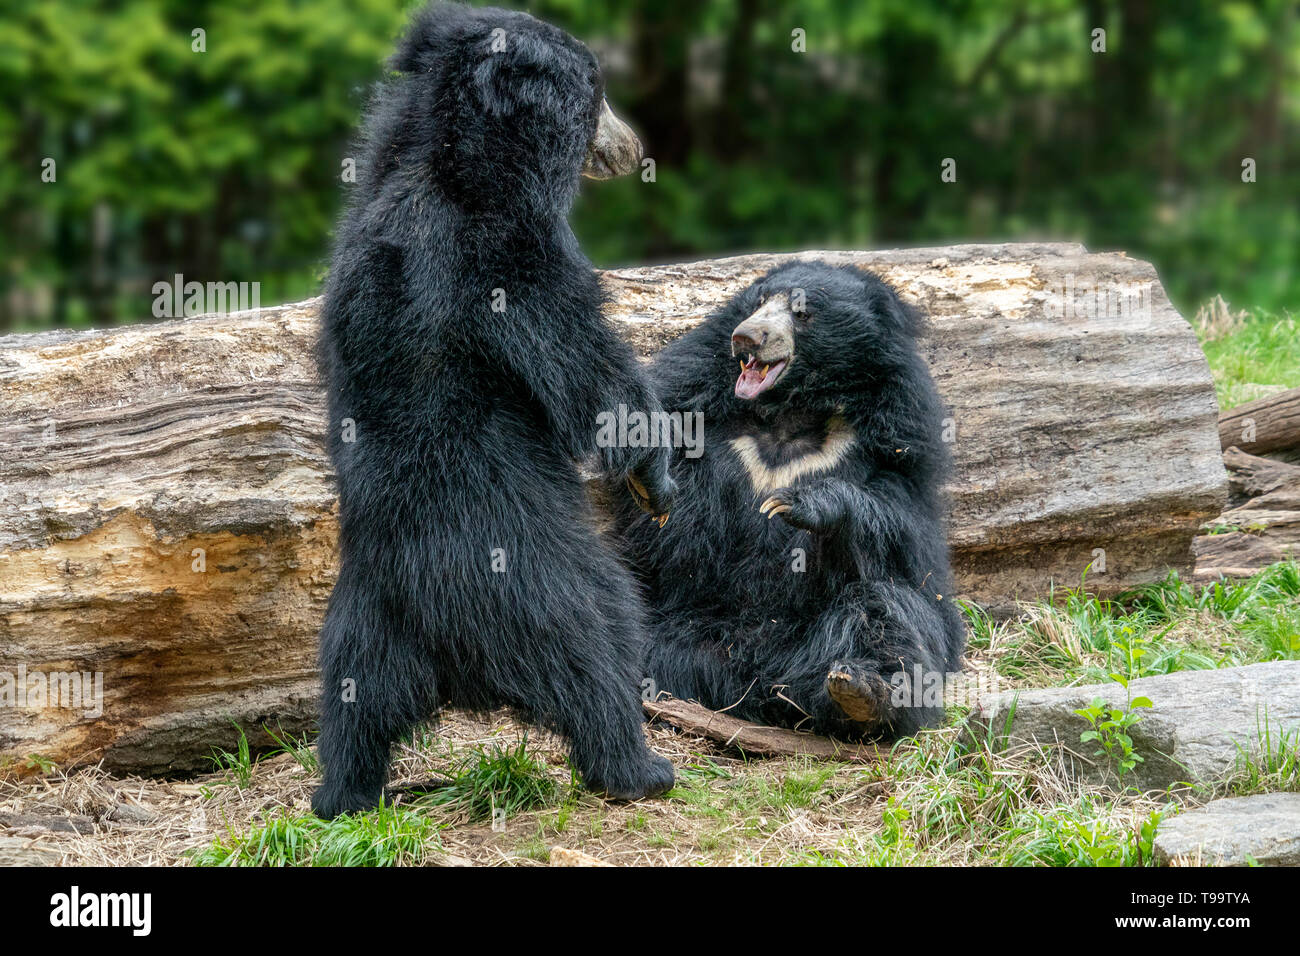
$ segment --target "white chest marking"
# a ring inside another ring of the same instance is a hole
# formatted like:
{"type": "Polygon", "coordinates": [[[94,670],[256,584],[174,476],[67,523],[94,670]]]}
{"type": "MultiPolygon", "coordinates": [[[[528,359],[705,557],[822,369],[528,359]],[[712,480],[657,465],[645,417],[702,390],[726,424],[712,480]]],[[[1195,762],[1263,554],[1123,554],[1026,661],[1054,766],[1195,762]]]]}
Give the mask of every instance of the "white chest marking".
{"type": "Polygon", "coordinates": [[[829,420],[825,439],[818,450],[777,466],[768,466],[763,460],[754,437],[745,435],[732,439],[729,443],[744,466],[756,495],[764,495],[793,484],[800,477],[830,470],[838,464],[855,444],[856,437],[851,427],[838,415],[829,420]]]}

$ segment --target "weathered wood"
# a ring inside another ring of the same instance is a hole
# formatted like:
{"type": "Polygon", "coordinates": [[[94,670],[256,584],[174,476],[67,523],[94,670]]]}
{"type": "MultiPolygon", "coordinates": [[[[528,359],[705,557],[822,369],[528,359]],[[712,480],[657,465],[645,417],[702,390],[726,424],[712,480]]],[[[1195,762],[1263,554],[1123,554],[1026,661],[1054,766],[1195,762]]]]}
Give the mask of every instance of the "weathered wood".
{"type": "Polygon", "coordinates": [[[14,831],[43,831],[84,834],[92,834],[96,828],[92,817],[83,815],[24,814],[19,813],[0,813],[0,829],[14,831]]]}
{"type": "MultiPolygon", "coordinates": [[[[1221,578],[1238,578],[1249,577],[1272,564],[1289,559],[1300,559],[1300,523],[1293,521],[1287,524],[1278,524],[1268,528],[1267,533],[1231,532],[1198,536],[1194,542],[1196,565],[1192,581],[1198,584],[1207,584],[1221,578]]],[[[1291,512],[1289,517],[1300,520],[1300,513],[1291,512]]]]}
{"type": "Polygon", "coordinates": [[[756,724],[706,708],[696,702],[666,698],[654,701],[643,701],[644,708],[651,716],[668,722],[681,729],[719,742],[748,754],[770,756],[792,756],[805,755],[823,759],[862,762],[880,759],[884,752],[879,746],[847,744],[813,734],[756,724]]]}
{"type": "MultiPolygon", "coordinates": [[[[0,754],[105,762],[110,767],[157,773],[202,768],[212,746],[233,747],[235,720],[262,744],[261,726],[307,727],[315,709],[315,637],[336,572],[336,516],[329,464],[323,449],[323,404],[312,361],[317,300],[282,307],[90,333],[45,333],[0,339],[0,633],[0,678],[19,669],[102,673],[105,711],[96,717],[68,707],[0,706],[0,754]]],[[[953,417],[952,541],[961,594],[998,610],[1046,592],[1049,583],[1076,584],[1089,563],[1088,584],[1107,594],[1191,565],[1190,541],[1200,523],[1221,512],[1225,490],[1211,377],[1191,329],[1169,304],[1150,265],[1116,254],[1095,255],[1071,244],[1022,244],[802,255],[876,269],[929,312],[934,329],[924,348],[953,417]],[[1088,311],[1086,289],[1138,293],[1138,310],[1088,311]]],[[[754,256],[605,272],[612,320],[642,354],[651,354],[786,255],[754,256]]]]}
{"type": "Polygon", "coordinates": [[[1248,454],[1233,446],[1224,451],[1223,460],[1228,472],[1231,491],[1230,507],[1210,524],[1213,533],[1198,536],[1192,545],[1196,556],[1195,580],[1202,584],[1221,577],[1247,577],[1274,563],[1300,556],[1300,466],[1248,454]]]}
{"type": "Polygon", "coordinates": [[[1240,405],[1223,413],[1218,420],[1221,446],[1225,450],[1234,446],[1254,455],[1264,455],[1274,452],[1300,450],[1300,388],[1296,388],[1240,405]]]}
{"type": "Polygon", "coordinates": [[[1253,500],[1255,508],[1267,508],[1300,510],[1300,466],[1246,453],[1234,446],[1223,452],[1223,462],[1229,473],[1230,506],[1237,507],[1253,500]]]}

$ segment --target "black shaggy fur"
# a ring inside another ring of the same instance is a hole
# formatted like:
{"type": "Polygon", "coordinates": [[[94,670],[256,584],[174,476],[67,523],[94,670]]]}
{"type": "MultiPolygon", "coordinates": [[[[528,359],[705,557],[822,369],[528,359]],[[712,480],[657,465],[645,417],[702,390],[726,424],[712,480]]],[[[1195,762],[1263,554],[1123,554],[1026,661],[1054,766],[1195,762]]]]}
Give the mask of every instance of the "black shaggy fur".
{"type": "MultiPolygon", "coordinates": [[[[319,750],[326,775],[312,805],[324,817],[375,806],[381,799],[392,743],[446,702],[477,711],[503,705],[564,735],[587,786],[619,798],[664,792],[674,780],[671,764],[646,748],[639,694],[644,649],[644,609],[632,579],[596,532],[574,461],[596,452],[596,414],[620,404],[650,409],[654,401],[630,351],[602,321],[599,284],[566,221],[604,93],[597,61],[577,40],[524,14],[438,4],[417,15],[392,63],[403,75],[382,86],[372,102],[352,205],[340,226],[323,309],[322,371],[329,383],[329,449],[339,478],[342,565],[319,642],[323,692],[319,750]],[[496,28],[504,30],[505,50],[491,50],[496,28]]],[[[601,448],[603,466],[612,477],[635,473],[662,511],[671,492],[667,454],[601,448]]]]}
{"type": "Polygon", "coordinates": [[[697,328],[670,344],[656,359],[653,374],[665,410],[704,413],[704,454],[696,460],[677,453],[672,471],[680,489],[677,506],[664,529],[626,509],[620,519],[632,559],[649,588],[654,617],[649,673],[657,688],[758,722],[807,728],[844,737],[904,735],[934,722],[943,714],[934,696],[913,685],[918,664],[927,676],[958,670],[965,636],[961,615],[955,605],[939,494],[949,460],[942,438],[942,405],[915,343],[922,321],[881,279],[853,268],[793,262],[761,278],[697,328]],[[767,299],[793,289],[805,290],[807,310],[794,321],[794,360],[774,387],[750,401],[733,395],[739,364],[731,351],[731,332],[767,299]],[[831,469],[804,475],[775,494],[791,510],[771,519],[758,510],[772,490],[757,491],[731,441],[749,435],[769,467],[789,462],[819,449],[837,415],[854,432],[853,446],[831,469]],[[850,720],[826,691],[829,670],[849,672],[874,697],[875,720],[850,720]],[[905,674],[906,707],[893,698],[898,673],[905,674]],[[795,571],[802,552],[807,570],[795,571]]]}

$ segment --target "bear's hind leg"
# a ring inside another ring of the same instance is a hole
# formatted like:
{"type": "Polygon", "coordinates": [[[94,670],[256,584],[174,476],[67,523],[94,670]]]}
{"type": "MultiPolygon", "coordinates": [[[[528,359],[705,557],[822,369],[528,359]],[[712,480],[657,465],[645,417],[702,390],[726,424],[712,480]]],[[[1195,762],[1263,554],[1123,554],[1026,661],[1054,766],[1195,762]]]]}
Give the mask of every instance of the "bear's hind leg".
{"type": "Polygon", "coordinates": [[[646,669],[654,696],[663,691],[681,700],[693,700],[714,710],[725,709],[734,716],[757,720],[761,695],[756,674],[728,657],[722,634],[715,628],[697,624],[695,620],[679,614],[663,614],[652,622],[653,637],[648,650],[646,669]]]}
{"type": "Polygon", "coordinates": [[[601,647],[595,654],[574,654],[570,660],[558,659],[554,671],[543,676],[545,684],[530,693],[549,710],[544,720],[570,742],[570,757],[588,789],[616,800],[629,800],[660,795],[674,785],[674,772],[671,762],[648,749],[644,733],[644,717],[639,690],[640,670],[625,633],[608,620],[591,620],[588,632],[601,647]]]}
{"type": "Polygon", "coordinates": [[[811,702],[816,725],[825,732],[850,733],[855,736],[906,736],[942,722],[944,711],[942,699],[946,640],[944,619],[927,597],[907,588],[881,581],[862,583],[817,621],[809,646],[802,652],[797,682],[802,685],[800,697],[811,702]]]}
{"type": "Polygon", "coordinates": [[[587,568],[553,565],[549,587],[528,590],[543,601],[525,606],[529,618],[528,659],[509,669],[499,690],[503,698],[530,719],[547,726],[568,739],[571,760],[588,788],[612,799],[627,800],[659,795],[671,788],[675,779],[671,762],[653,752],[646,743],[640,690],[643,673],[643,623],[639,595],[611,557],[600,567],[600,550],[587,548],[587,568]],[[600,584],[601,601],[564,600],[564,595],[580,594],[594,586],[600,584]],[[571,581],[560,578],[565,573],[575,575],[571,581]]]}
{"type": "Polygon", "coordinates": [[[325,778],[312,797],[312,810],[324,820],[346,813],[363,811],[380,806],[393,742],[429,716],[436,700],[432,662],[416,653],[417,641],[400,630],[400,616],[386,613],[377,596],[359,584],[346,566],[335,589],[320,639],[322,694],[318,752],[325,778]]]}

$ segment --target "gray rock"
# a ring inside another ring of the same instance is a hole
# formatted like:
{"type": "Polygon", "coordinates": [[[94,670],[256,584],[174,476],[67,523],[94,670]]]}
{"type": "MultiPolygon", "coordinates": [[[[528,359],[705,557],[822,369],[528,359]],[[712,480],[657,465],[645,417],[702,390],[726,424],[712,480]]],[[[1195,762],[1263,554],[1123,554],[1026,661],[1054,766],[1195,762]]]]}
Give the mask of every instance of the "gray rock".
{"type": "MultiPolygon", "coordinates": [[[[1228,777],[1239,764],[1244,751],[1258,751],[1266,727],[1274,745],[1283,733],[1300,733],[1300,661],[1280,661],[1219,670],[1185,671],[1130,681],[1131,696],[1150,698],[1154,707],[1140,710],[1143,719],[1130,729],[1135,751],[1145,759],[1123,781],[1144,791],[1181,790],[1188,784],[1213,786],[1228,777]]],[[[1085,720],[1073,712],[1099,697],[1112,706],[1123,707],[1128,699],[1124,688],[1114,682],[1108,684],[1005,692],[980,702],[971,712],[978,725],[1003,733],[1013,700],[1016,706],[1009,732],[1011,742],[1027,741],[1061,747],[1071,769],[1082,778],[1111,785],[1118,783],[1114,768],[1093,755],[1096,745],[1080,743],[1080,734],[1089,728],[1085,720]]]]}
{"type": "Polygon", "coordinates": [[[1260,865],[1281,866],[1300,866],[1300,793],[1270,793],[1251,796],[1214,800],[1201,809],[1192,810],[1161,822],[1153,845],[1157,860],[1165,864],[1182,863],[1222,866],[1248,866],[1248,857],[1260,865]]]}

